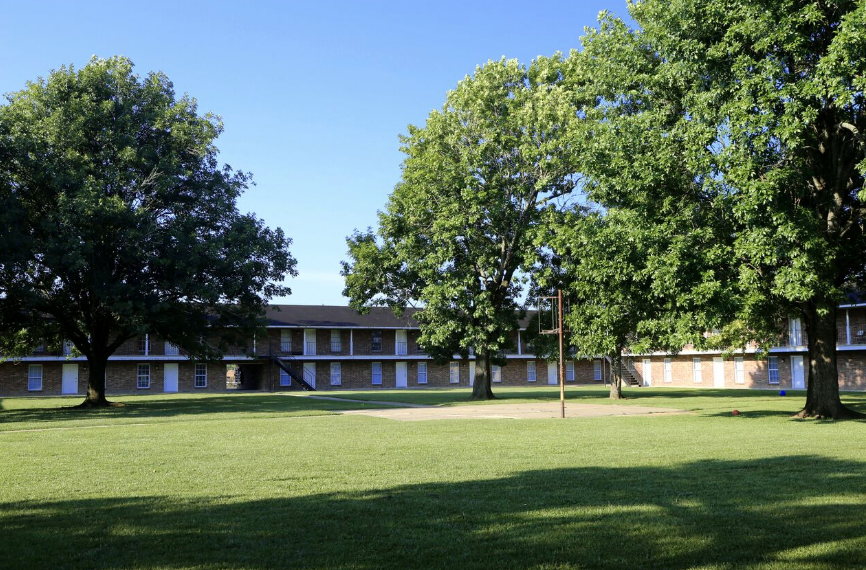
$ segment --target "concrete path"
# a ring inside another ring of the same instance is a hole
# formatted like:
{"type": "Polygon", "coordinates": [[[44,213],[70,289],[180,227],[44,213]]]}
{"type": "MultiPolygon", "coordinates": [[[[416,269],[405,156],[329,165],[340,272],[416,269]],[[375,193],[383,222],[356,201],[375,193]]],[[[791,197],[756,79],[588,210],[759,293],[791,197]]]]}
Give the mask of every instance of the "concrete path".
{"type": "MultiPolygon", "coordinates": [[[[401,408],[340,411],[336,413],[347,415],[360,415],[377,417],[401,421],[415,421],[457,419],[537,419],[560,418],[560,402],[546,402],[539,403],[464,405],[446,407],[413,405],[410,409],[406,404],[399,404],[401,408]]],[[[671,415],[692,413],[686,410],[643,406],[586,404],[566,403],[566,418],[641,415],[671,415]]],[[[364,402],[374,404],[383,402],[364,402]]],[[[397,405],[392,402],[387,405],[397,405]]]]}
{"type": "Polygon", "coordinates": [[[351,403],[355,403],[377,405],[390,406],[402,408],[432,408],[436,406],[417,404],[398,402],[352,399],[345,398],[314,395],[305,395],[300,397],[323,400],[351,403]]]}

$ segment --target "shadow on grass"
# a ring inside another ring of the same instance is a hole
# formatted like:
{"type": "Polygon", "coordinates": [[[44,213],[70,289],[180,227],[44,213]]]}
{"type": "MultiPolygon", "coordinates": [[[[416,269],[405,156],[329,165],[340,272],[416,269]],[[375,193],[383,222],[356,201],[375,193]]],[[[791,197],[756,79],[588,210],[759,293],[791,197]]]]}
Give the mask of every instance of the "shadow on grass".
{"type": "Polygon", "coordinates": [[[75,420],[103,420],[118,419],[131,420],[169,418],[181,416],[197,416],[236,413],[267,415],[308,411],[366,407],[362,404],[345,404],[333,401],[298,398],[275,394],[229,394],[220,396],[182,397],[167,396],[163,398],[140,400],[118,396],[112,399],[124,402],[125,406],[100,409],[84,409],[72,407],[78,400],[69,400],[68,407],[56,407],[8,409],[0,411],[0,424],[11,430],[14,424],[28,425],[46,423],[59,423],[75,420]]]}
{"type": "MultiPolygon", "coordinates": [[[[862,516],[866,478],[865,464],[809,455],[738,461],[704,461],[673,467],[602,468],[594,467],[526,472],[502,479],[419,484],[369,491],[241,501],[228,497],[188,499],[173,497],[136,497],[0,504],[0,556],[5,568],[134,568],[181,567],[265,569],[298,568],[585,568],[690,568],[714,563],[726,568],[749,568],[768,563],[778,568],[857,568],[866,566],[866,519],[862,516]]],[[[276,496],[304,482],[289,478],[256,483],[276,496]]]]}

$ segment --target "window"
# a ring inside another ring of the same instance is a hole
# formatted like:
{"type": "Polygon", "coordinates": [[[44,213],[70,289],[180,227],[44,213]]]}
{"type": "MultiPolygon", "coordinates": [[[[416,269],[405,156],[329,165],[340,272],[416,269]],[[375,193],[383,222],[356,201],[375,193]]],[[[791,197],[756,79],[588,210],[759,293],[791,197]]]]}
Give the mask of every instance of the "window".
{"type": "Polygon", "coordinates": [[[371,351],[376,352],[382,352],[382,330],[372,330],[372,340],[371,351]]]}
{"type": "Polygon", "coordinates": [[[693,379],[694,383],[701,383],[702,381],[701,358],[693,358],[693,379]]]}
{"type": "Polygon", "coordinates": [[[492,365],[492,382],[497,383],[501,383],[502,380],[501,375],[501,367],[498,365],[492,365]]]}
{"type": "Polygon", "coordinates": [[[194,388],[207,388],[207,364],[195,364],[195,369],[194,388]]]}
{"type": "Polygon", "coordinates": [[[138,364],[137,373],[137,389],[150,389],[150,364],[138,364]]]}
{"type": "Polygon", "coordinates": [[[449,375],[449,382],[453,384],[459,384],[459,362],[450,362],[449,375]]]}
{"type": "Polygon", "coordinates": [[[672,382],[672,362],[670,358],[664,358],[663,375],[663,380],[668,383],[672,382]]]}
{"type": "Polygon", "coordinates": [[[372,365],[372,385],[382,385],[382,362],[373,362],[372,365]]]}
{"type": "Polygon", "coordinates": [[[418,384],[427,384],[427,362],[418,362],[418,373],[417,380],[418,384]]]}
{"type": "Polygon", "coordinates": [[[536,362],[532,361],[527,361],[527,382],[536,382],[536,362]]]}
{"type": "Polygon", "coordinates": [[[284,370],[280,368],[280,386],[285,387],[291,386],[291,376],[284,370]]]}
{"type": "Polygon", "coordinates": [[[575,381],[574,361],[566,361],[565,364],[565,377],[566,381],[575,381]]]}
{"type": "Polygon", "coordinates": [[[791,318],[789,321],[789,346],[800,346],[803,344],[802,339],[802,333],[801,322],[799,318],[791,318]]]}
{"type": "Polygon", "coordinates": [[[149,335],[145,335],[144,337],[139,337],[139,345],[138,349],[139,353],[147,355],[150,351],[150,346],[149,335]]]}
{"type": "Polygon", "coordinates": [[[768,365],[769,367],[769,384],[779,384],[779,378],[778,357],[770,356],[768,365]]]}
{"type": "Polygon", "coordinates": [[[598,381],[602,381],[602,364],[601,360],[593,360],[593,380],[598,381]]]}
{"type": "Polygon", "coordinates": [[[292,349],[292,342],[291,338],[292,332],[291,330],[282,329],[280,333],[280,349],[282,353],[291,353],[292,349]]]}
{"type": "Polygon", "coordinates": [[[341,386],[341,363],[330,363],[330,384],[333,386],[341,386]]]}
{"type": "Polygon", "coordinates": [[[28,391],[41,391],[43,388],[43,366],[37,364],[35,365],[29,365],[28,370],[28,391]]]}
{"type": "Polygon", "coordinates": [[[342,351],[341,339],[340,330],[331,330],[330,344],[330,348],[331,352],[338,353],[342,351]]]}
{"type": "Polygon", "coordinates": [[[735,373],[735,383],[740,384],[745,384],[744,371],[744,359],[741,357],[734,357],[735,373]]]}

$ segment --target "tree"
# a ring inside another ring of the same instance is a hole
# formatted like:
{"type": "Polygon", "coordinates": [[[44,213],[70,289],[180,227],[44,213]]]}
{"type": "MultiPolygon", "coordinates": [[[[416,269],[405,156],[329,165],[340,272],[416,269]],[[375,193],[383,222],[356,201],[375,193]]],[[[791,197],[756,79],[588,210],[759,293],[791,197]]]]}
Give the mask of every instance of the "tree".
{"type": "Polygon", "coordinates": [[[398,311],[410,303],[421,304],[414,316],[421,325],[421,343],[431,355],[443,361],[458,353],[466,359],[473,348],[479,363],[472,398],[491,399],[491,364],[503,363],[501,353],[509,344],[509,334],[518,328],[518,297],[523,285],[521,274],[534,260],[533,236],[546,200],[567,194],[575,187],[572,153],[568,152],[570,132],[577,115],[563,86],[559,57],[535,60],[528,68],[511,59],[487,63],[449,92],[443,108],[430,114],[424,127],[409,126],[409,136],[402,137],[404,160],[401,180],[390,197],[385,211],[379,213],[379,230],[353,234],[348,239],[350,261],[342,263],[346,284],[345,293],[353,307],[362,310],[371,305],[388,305],[398,311]]]}
{"type": "Polygon", "coordinates": [[[229,344],[244,344],[263,322],[264,307],[269,297],[290,293],[281,283],[286,275],[295,275],[295,262],[287,249],[291,242],[280,229],[270,230],[252,214],[240,215],[235,201],[250,182],[249,175],[218,164],[214,141],[223,129],[218,116],[197,114],[196,101],[187,96],[177,99],[170,80],[159,72],[139,78],[129,60],[119,57],[104,60],[95,58],[80,70],[64,67],[8,96],[8,103],[0,108],[0,201],[15,218],[0,234],[0,349],[7,355],[27,353],[39,343],[70,341],[88,360],[89,376],[85,406],[106,406],[104,374],[108,357],[126,340],[152,332],[184,348],[194,358],[219,358],[229,344]]]}
{"type": "MultiPolygon", "coordinates": [[[[864,170],[866,166],[864,88],[866,84],[866,5],[857,1],[645,0],[630,3],[630,13],[641,28],[633,30],[608,14],[584,39],[585,50],[575,57],[595,68],[598,81],[607,90],[594,110],[605,117],[596,124],[601,131],[620,130],[600,152],[618,163],[643,164],[653,171],[660,138],[684,149],[681,164],[691,172],[695,187],[682,187],[677,196],[691,199],[695,209],[725,205],[731,231],[711,245],[729,256],[718,275],[736,294],[735,302],[710,307],[764,345],[778,339],[779,322],[793,315],[804,318],[809,352],[809,381],[806,403],[799,415],[838,418],[854,415],[840,403],[836,362],[836,309],[847,287],[863,287],[866,265],[864,170]]],[[[652,212],[670,195],[623,183],[630,178],[601,168],[586,172],[591,178],[600,173],[607,189],[601,201],[621,202],[639,212],[652,212]]]]}

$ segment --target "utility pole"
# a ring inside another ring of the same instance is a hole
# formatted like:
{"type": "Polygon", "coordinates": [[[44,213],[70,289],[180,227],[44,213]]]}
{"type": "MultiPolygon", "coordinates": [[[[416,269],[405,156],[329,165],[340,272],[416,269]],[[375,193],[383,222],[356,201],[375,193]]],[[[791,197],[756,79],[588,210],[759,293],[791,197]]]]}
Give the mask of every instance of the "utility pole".
{"type": "Polygon", "coordinates": [[[556,297],[543,297],[540,299],[546,299],[557,303],[556,311],[551,310],[551,328],[545,329],[542,323],[543,317],[541,307],[539,307],[539,332],[542,334],[558,334],[559,356],[559,361],[558,365],[559,375],[561,418],[565,418],[565,390],[564,357],[563,294],[562,290],[559,289],[556,297]]]}
{"type": "Polygon", "coordinates": [[[564,335],[563,318],[563,297],[561,288],[558,292],[558,327],[559,353],[559,369],[560,391],[561,414],[561,418],[565,419],[565,391],[564,362],[563,339],[564,335]]]}

